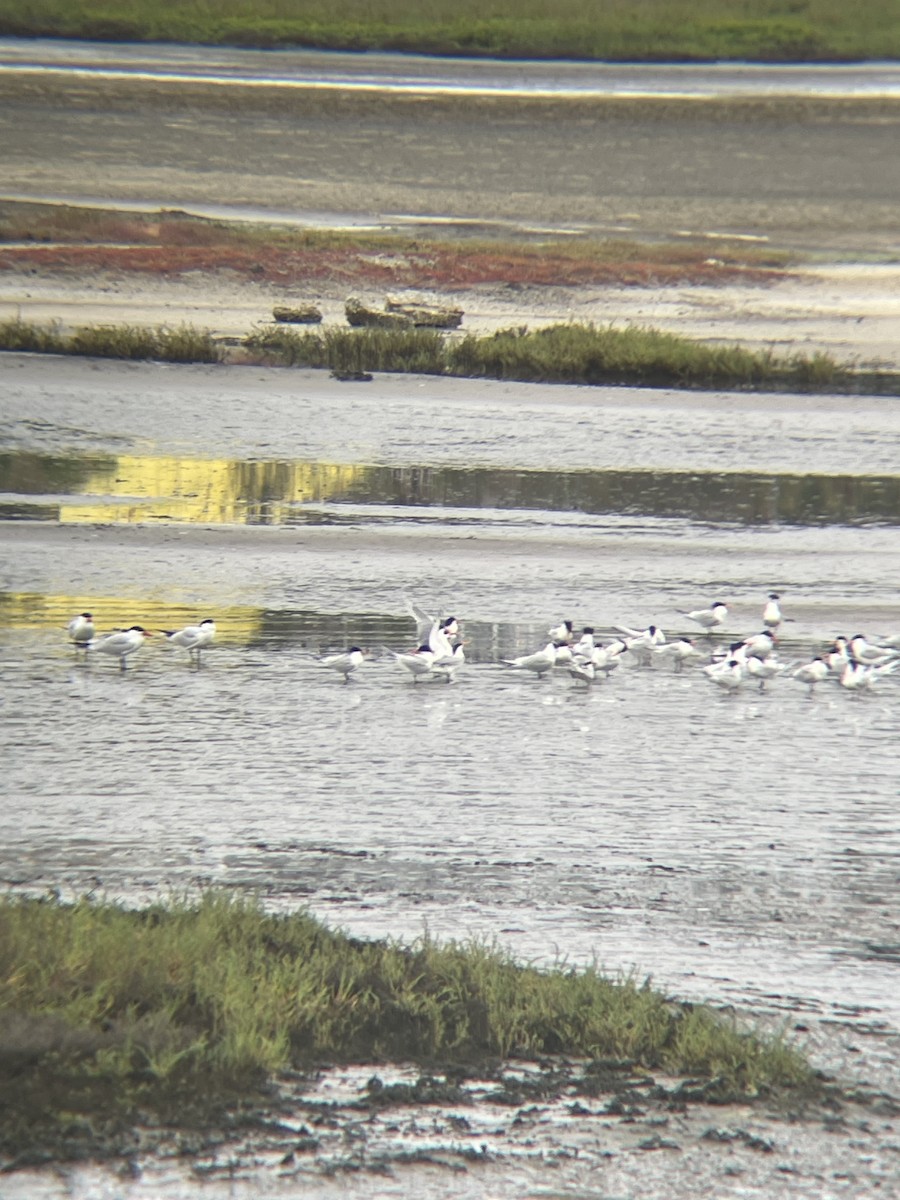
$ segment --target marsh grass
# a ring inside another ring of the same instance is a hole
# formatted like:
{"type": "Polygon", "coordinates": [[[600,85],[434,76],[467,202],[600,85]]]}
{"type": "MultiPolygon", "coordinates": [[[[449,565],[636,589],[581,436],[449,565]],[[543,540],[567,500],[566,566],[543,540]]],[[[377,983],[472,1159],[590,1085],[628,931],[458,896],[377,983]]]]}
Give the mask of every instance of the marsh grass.
{"type": "MultiPolygon", "coordinates": [[[[648,328],[561,324],[529,332],[526,328],[502,330],[488,336],[455,336],[433,329],[331,328],[297,331],[276,326],[255,331],[242,340],[241,361],[291,367],[328,369],[340,375],[373,372],[417,373],[526,382],[550,382],[589,385],[615,385],[803,391],[827,388],[850,392],[864,385],[886,395],[898,392],[898,378],[856,372],[824,354],[781,357],[736,346],[710,346],[648,328]]],[[[63,333],[57,325],[34,325],[17,318],[0,323],[0,350],[189,363],[223,362],[227,353],[210,332],[187,327],[96,326],[63,333]]]]}
{"type": "Polygon", "coordinates": [[[626,60],[743,59],[803,61],[898,57],[900,53],[900,17],[895,0],[869,0],[863,5],[848,5],[842,0],[719,0],[561,0],[519,0],[513,13],[504,0],[459,0],[450,8],[430,0],[222,0],[212,5],[200,0],[47,0],[24,6],[20,0],[0,0],[0,34],[116,40],[154,40],[262,46],[298,45],[331,49],[379,49],[476,56],[626,60]]]}
{"type": "Polygon", "coordinates": [[[562,324],[534,331],[510,328],[488,336],[449,337],[433,330],[321,330],[301,332],[280,329],[253,334],[244,340],[246,348],[270,360],[292,366],[328,367],[335,371],[401,371],[526,382],[552,382],[594,385],[616,385],[809,389],[847,386],[854,374],[827,355],[778,357],[770,353],[749,350],[736,346],[709,346],[647,328],[562,324]]]}
{"type": "Polygon", "coordinates": [[[153,328],[127,325],[82,326],[69,334],[64,333],[58,323],[42,326],[14,318],[0,323],[0,350],[100,357],[128,360],[152,360],[176,363],[215,363],[221,361],[221,351],[210,332],[185,325],[173,328],[162,326],[153,328]]]}
{"type": "Polygon", "coordinates": [[[69,906],[52,899],[5,898],[0,903],[0,1153],[6,1155],[39,1141],[77,1114],[107,1128],[130,1121],[140,1109],[166,1114],[189,1111],[201,1121],[237,1094],[254,1092],[279,1071],[310,1068],[325,1062],[459,1063],[480,1070],[514,1056],[534,1060],[553,1054],[612,1060],[715,1080],[729,1098],[811,1086],[814,1077],[799,1053],[777,1038],[757,1036],[707,1007],[678,1003],[636,979],[610,980],[594,968],[541,970],[518,964],[501,949],[482,943],[440,945],[426,936],[408,947],[391,941],[360,941],[329,930],[305,913],[272,916],[252,901],[210,892],[194,903],[175,901],[136,911],[86,899],[69,906]]]}

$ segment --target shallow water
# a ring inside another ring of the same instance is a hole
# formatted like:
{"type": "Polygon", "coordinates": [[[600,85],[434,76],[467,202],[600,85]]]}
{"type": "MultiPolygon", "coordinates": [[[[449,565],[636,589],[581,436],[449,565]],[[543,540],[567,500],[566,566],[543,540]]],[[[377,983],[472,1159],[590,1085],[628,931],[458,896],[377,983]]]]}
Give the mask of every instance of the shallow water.
{"type": "MultiPolygon", "coordinates": [[[[564,616],[609,635],[618,624],[688,632],[684,611],[722,597],[731,611],[719,644],[757,630],[766,593],[782,595],[781,658],[804,661],[834,635],[897,633],[899,414],[884,400],[624,392],[382,377],[370,385],[341,385],[317,373],[118,365],[3,356],[0,489],[6,520],[0,620],[4,699],[0,880],[16,889],[145,899],[210,883],[259,892],[275,908],[306,906],[332,924],[369,936],[490,938],[533,962],[598,960],[611,971],[635,972],[682,996],[712,999],[760,1016],[888,1034],[900,1027],[897,985],[897,744],[900,673],[862,697],[825,685],[813,696],[789,678],[726,697],[700,671],[626,666],[588,690],[560,670],[548,679],[523,678],[501,661],[537,647],[564,616]],[[124,671],[67,646],[64,625],[85,608],[104,630],[137,622],[159,630],[213,615],[219,631],[199,670],[154,637],[124,671]],[[468,658],[455,683],[412,685],[385,651],[413,644],[404,595],[462,619],[468,658]],[[346,686],[316,658],[355,642],[375,655],[346,686]],[[626,504],[600,486],[612,470],[629,478],[626,504]],[[681,480],[676,516],[664,480],[681,480]],[[778,502],[759,508],[760,477],[778,502]]],[[[874,1047],[860,1071],[886,1071],[874,1047]]]]}

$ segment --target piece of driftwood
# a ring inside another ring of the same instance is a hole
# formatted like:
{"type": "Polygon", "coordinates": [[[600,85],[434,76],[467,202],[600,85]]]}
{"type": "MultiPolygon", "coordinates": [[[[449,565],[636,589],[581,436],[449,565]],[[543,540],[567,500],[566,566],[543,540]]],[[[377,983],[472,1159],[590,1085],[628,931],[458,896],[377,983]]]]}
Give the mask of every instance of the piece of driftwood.
{"type": "Polygon", "coordinates": [[[413,322],[403,314],[389,312],[384,309],[376,309],[365,304],[357,297],[349,297],[345,303],[345,313],[347,321],[351,326],[360,327],[387,328],[412,328],[413,322]]]}
{"type": "Polygon", "coordinates": [[[414,326],[448,329],[459,328],[465,311],[453,306],[436,304],[420,299],[406,299],[390,296],[386,296],[385,307],[388,312],[401,314],[407,317],[414,326]]]}
{"type": "Polygon", "coordinates": [[[323,316],[322,311],[313,303],[300,303],[295,305],[277,305],[273,307],[273,318],[277,323],[314,324],[321,323],[323,316]]]}
{"type": "Polygon", "coordinates": [[[373,380],[373,375],[369,372],[358,370],[333,369],[330,375],[335,379],[342,382],[369,382],[373,380]]]}

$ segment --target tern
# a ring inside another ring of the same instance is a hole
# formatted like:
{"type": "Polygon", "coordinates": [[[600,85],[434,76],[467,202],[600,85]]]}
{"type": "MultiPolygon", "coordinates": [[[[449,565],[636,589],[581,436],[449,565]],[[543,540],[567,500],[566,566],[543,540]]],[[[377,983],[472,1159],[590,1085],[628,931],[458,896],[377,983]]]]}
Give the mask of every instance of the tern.
{"type": "Polygon", "coordinates": [[[196,625],[188,625],[179,630],[159,630],[166,638],[168,644],[187,650],[190,658],[200,664],[200,652],[212,643],[216,632],[215,622],[211,619],[206,619],[196,625]]]}
{"type": "Polygon", "coordinates": [[[779,675],[789,668],[792,664],[779,662],[773,655],[763,658],[750,655],[746,660],[745,669],[747,675],[759,680],[759,690],[764,692],[767,681],[779,675]]]}
{"type": "Polygon", "coordinates": [[[774,629],[778,627],[782,620],[782,616],[778,602],[781,597],[776,593],[770,593],[762,615],[762,621],[765,626],[770,629],[774,629]]]}
{"type": "Polygon", "coordinates": [[[90,644],[90,648],[104,654],[119,658],[121,671],[126,670],[128,656],[136,651],[143,643],[145,637],[153,635],[137,624],[128,629],[110,634],[105,637],[90,644]]]}
{"type": "Polygon", "coordinates": [[[402,653],[391,650],[387,650],[399,666],[412,675],[414,683],[418,683],[419,679],[426,678],[434,675],[434,654],[425,642],[414,651],[407,653],[402,653]]]}
{"type": "Polygon", "coordinates": [[[576,660],[569,664],[567,668],[570,675],[573,679],[583,682],[589,686],[594,682],[596,672],[592,661],[576,660]]]}
{"type": "Polygon", "coordinates": [[[742,646],[747,657],[767,658],[773,652],[776,640],[775,635],[771,630],[766,629],[743,640],[742,646]]]}
{"type": "Polygon", "coordinates": [[[550,670],[556,663],[557,649],[552,640],[541,650],[532,654],[518,657],[512,660],[501,660],[507,665],[515,669],[529,671],[540,677],[550,670]]]}
{"type": "Polygon", "coordinates": [[[445,618],[441,615],[435,616],[427,612],[409,599],[405,597],[405,603],[410,614],[416,622],[416,640],[419,645],[425,644],[429,639],[432,628],[436,625],[443,630],[449,636],[455,635],[459,630],[458,620],[453,615],[445,618]]]}
{"type": "Polygon", "coordinates": [[[557,626],[548,630],[548,635],[554,642],[563,644],[572,642],[574,638],[573,620],[564,620],[557,626]]]}
{"type": "Polygon", "coordinates": [[[886,661],[894,656],[896,652],[893,648],[873,644],[869,642],[863,634],[857,634],[847,642],[847,650],[850,656],[859,662],[867,664],[874,664],[886,661]]]}
{"type": "Polygon", "coordinates": [[[792,672],[790,677],[808,685],[811,696],[817,683],[822,682],[830,676],[832,668],[822,656],[818,656],[811,661],[801,666],[792,672]]]}
{"type": "Polygon", "coordinates": [[[610,673],[620,666],[620,657],[627,649],[625,641],[617,640],[606,646],[599,645],[594,647],[590,661],[596,672],[601,671],[607,679],[610,673]]]}
{"type": "Polygon", "coordinates": [[[680,614],[685,616],[709,632],[723,623],[727,617],[728,611],[726,604],[720,601],[715,601],[709,608],[689,611],[678,610],[680,614]]]}
{"type": "Polygon", "coordinates": [[[717,670],[707,673],[710,680],[718,686],[733,694],[741,685],[744,678],[744,668],[741,663],[734,659],[730,659],[724,666],[719,666],[717,670]]]}
{"type": "Polygon", "coordinates": [[[322,665],[343,675],[345,684],[349,682],[351,674],[365,661],[365,654],[358,646],[352,646],[347,651],[325,656],[319,660],[322,665]]]}
{"type": "Polygon", "coordinates": [[[698,650],[692,639],[684,638],[680,638],[659,646],[654,646],[652,650],[653,656],[673,662],[675,673],[681,672],[685,664],[693,659],[707,657],[702,651],[698,650]]]}
{"type": "Polygon", "coordinates": [[[435,659],[433,663],[433,673],[446,679],[447,683],[453,682],[456,672],[465,664],[465,656],[464,643],[462,639],[456,638],[452,644],[452,650],[449,656],[445,655],[435,659]]]}
{"type": "Polygon", "coordinates": [[[572,654],[575,656],[589,656],[593,650],[595,645],[595,632],[593,627],[584,627],[580,639],[572,647],[572,654]]]}
{"type": "Polygon", "coordinates": [[[77,649],[87,649],[88,644],[93,640],[95,633],[95,627],[91,612],[84,612],[77,615],[70,620],[67,627],[68,634],[77,649]]]}
{"type": "Polygon", "coordinates": [[[621,626],[615,627],[625,634],[625,647],[627,651],[632,652],[639,663],[643,666],[649,665],[654,650],[667,642],[663,631],[653,624],[644,630],[636,630],[621,626]]]}
{"type": "Polygon", "coordinates": [[[653,646],[661,645],[666,643],[666,638],[662,630],[655,625],[652,624],[645,629],[641,630],[619,625],[614,626],[618,631],[626,635],[626,641],[637,641],[640,645],[653,646]]]}
{"type": "Polygon", "coordinates": [[[883,675],[890,674],[900,666],[900,660],[895,659],[881,664],[867,664],[851,658],[845,666],[839,680],[841,686],[848,690],[866,690],[874,686],[883,675]]]}

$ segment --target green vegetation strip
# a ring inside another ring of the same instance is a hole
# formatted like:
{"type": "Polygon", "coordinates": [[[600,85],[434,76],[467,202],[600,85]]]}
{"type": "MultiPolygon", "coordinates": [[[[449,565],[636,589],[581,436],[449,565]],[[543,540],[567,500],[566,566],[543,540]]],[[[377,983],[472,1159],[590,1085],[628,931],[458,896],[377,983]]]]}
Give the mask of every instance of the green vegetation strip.
{"type": "Polygon", "coordinates": [[[735,346],[711,346],[647,328],[562,324],[537,330],[509,329],[485,336],[451,336],[434,329],[329,329],[301,332],[275,327],[245,336],[238,359],[208,331],[167,327],[101,326],[81,328],[68,335],[55,326],[39,326],[15,319],[0,323],[0,350],[180,362],[244,361],[270,365],[328,369],[343,377],[378,371],[495,379],[520,382],[801,391],[822,390],[900,394],[900,376],[857,372],[822,354],[778,357],[767,351],[754,351],[735,346]]]}
{"type": "Polygon", "coordinates": [[[86,899],[69,906],[54,899],[4,898],[0,903],[0,1163],[58,1139],[72,1119],[87,1119],[98,1132],[124,1127],[143,1113],[177,1121],[209,1122],[237,1095],[259,1095],[266,1080],[281,1071],[311,1068],[323,1062],[458,1064],[480,1069],[506,1059],[565,1055],[616,1061],[714,1081],[713,1098],[730,1099],[812,1087],[815,1077],[800,1055],[778,1038],[757,1036],[707,1007],[675,1002],[644,983],[608,980],[596,968],[540,970],[517,964],[501,950],[481,943],[440,945],[426,937],[411,945],[356,940],[328,930],[307,914],[270,915],[254,902],[211,891],[194,903],[177,901],[136,911],[86,899]]]}
{"type": "Polygon", "coordinates": [[[869,0],[863,5],[849,5],[843,0],[675,0],[518,0],[514,7],[505,0],[458,0],[451,6],[420,0],[227,0],[91,0],[38,0],[26,6],[19,0],[0,0],[0,34],[126,41],[170,41],[267,47],[294,45],[327,49],[364,50],[378,49],[446,55],[639,61],[696,60],[822,61],[900,58],[900,12],[895,0],[869,0]]]}

